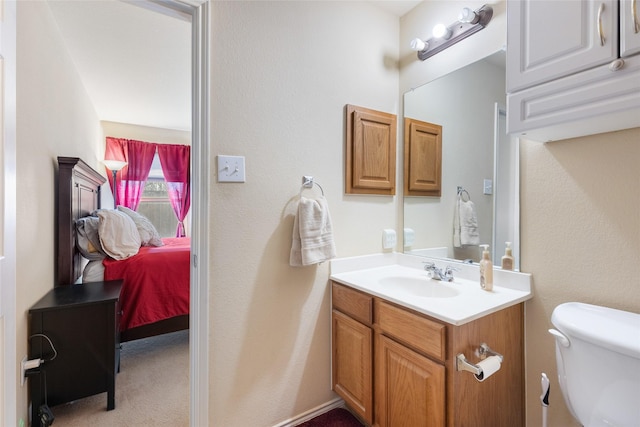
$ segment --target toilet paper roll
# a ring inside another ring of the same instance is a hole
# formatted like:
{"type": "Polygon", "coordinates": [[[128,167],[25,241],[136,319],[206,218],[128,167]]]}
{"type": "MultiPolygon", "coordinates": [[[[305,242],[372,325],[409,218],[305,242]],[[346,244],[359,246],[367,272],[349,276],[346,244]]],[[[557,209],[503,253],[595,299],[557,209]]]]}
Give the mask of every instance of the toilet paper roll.
{"type": "Polygon", "coordinates": [[[476,364],[476,365],[482,369],[481,373],[477,375],[474,375],[479,382],[481,382],[492,375],[500,369],[501,365],[501,360],[499,356],[489,356],[484,360],[476,364]]]}

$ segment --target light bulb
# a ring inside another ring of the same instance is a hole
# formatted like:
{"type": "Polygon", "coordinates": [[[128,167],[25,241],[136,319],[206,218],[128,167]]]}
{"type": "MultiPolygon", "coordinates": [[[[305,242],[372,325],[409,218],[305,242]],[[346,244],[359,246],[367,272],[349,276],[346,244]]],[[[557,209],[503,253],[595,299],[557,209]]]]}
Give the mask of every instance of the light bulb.
{"type": "Polygon", "coordinates": [[[432,33],[435,38],[440,38],[449,39],[451,36],[451,30],[446,27],[445,25],[440,23],[436,25],[433,29],[432,33]]]}
{"type": "Polygon", "coordinates": [[[469,8],[463,8],[458,18],[459,22],[466,23],[476,23],[478,19],[478,16],[474,11],[469,8]]]}
{"type": "Polygon", "coordinates": [[[428,47],[428,43],[426,43],[422,40],[418,38],[416,38],[411,41],[410,45],[412,50],[417,51],[423,51],[428,47]]]}

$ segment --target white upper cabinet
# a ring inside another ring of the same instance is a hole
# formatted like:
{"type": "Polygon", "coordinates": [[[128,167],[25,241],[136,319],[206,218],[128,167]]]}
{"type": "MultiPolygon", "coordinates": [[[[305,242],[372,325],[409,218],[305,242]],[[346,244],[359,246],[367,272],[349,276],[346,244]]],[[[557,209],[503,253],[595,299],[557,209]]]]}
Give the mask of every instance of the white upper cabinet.
{"type": "Polygon", "coordinates": [[[528,139],[543,141],[564,139],[640,126],[640,35],[637,11],[639,0],[507,0],[507,131],[512,134],[527,135],[528,139]]]}
{"type": "Polygon", "coordinates": [[[620,56],[623,58],[633,55],[640,52],[640,18],[638,15],[640,11],[640,1],[636,0],[620,0],[620,24],[621,28],[620,32],[621,36],[620,45],[620,56]]]}
{"type": "Polygon", "coordinates": [[[616,59],[618,55],[618,2],[614,0],[597,1],[553,0],[509,0],[508,5],[508,17],[507,92],[512,92],[578,72],[616,59]]]}

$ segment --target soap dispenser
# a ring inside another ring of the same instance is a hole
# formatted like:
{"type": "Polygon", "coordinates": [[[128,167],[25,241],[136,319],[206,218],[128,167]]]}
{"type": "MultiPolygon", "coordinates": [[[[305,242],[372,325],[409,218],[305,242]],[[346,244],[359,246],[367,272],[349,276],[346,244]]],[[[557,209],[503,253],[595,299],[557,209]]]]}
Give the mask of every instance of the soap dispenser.
{"type": "Polygon", "coordinates": [[[501,258],[502,263],[501,265],[503,270],[513,270],[513,266],[514,260],[512,255],[511,242],[505,242],[506,247],[505,250],[505,255],[501,258]]]}
{"type": "Polygon", "coordinates": [[[489,245],[485,244],[480,245],[483,249],[482,254],[482,258],[479,264],[480,274],[480,282],[481,288],[487,291],[492,291],[493,287],[493,265],[490,256],[489,250],[489,245]]]}

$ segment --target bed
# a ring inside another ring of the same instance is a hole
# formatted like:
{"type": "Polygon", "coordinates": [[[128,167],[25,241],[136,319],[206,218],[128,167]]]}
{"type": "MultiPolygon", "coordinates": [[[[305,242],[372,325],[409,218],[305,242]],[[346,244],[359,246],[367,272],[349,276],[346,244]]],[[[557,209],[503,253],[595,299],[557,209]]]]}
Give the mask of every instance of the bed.
{"type": "MultiPolygon", "coordinates": [[[[104,267],[103,280],[123,279],[123,284],[120,299],[123,312],[120,324],[122,342],[188,329],[189,325],[189,286],[190,242],[188,238],[162,239],[162,246],[142,246],[137,254],[123,260],[106,259],[100,262],[104,267]]],[[[106,179],[80,159],[72,157],[58,157],[57,230],[57,255],[55,287],[86,282],[82,277],[88,262],[76,245],[77,238],[76,223],[100,208],[101,188],[106,179]]],[[[101,281],[100,276],[93,276],[90,281],[101,281]]]]}

